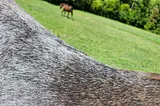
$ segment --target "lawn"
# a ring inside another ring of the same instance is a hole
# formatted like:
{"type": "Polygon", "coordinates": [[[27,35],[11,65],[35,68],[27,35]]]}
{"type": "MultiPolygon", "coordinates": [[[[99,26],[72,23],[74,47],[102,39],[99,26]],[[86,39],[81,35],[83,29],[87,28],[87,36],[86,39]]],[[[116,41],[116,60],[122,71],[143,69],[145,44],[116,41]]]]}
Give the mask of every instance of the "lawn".
{"type": "Polygon", "coordinates": [[[77,49],[85,53],[91,57],[105,64],[115,67],[119,68],[139,71],[152,72],[160,73],[160,52],[159,54],[160,48],[160,35],[158,35],[127,25],[121,23],[110,19],[99,16],[93,14],[78,10],[74,10],[74,17],[73,15],[74,20],[69,19],[65,17],[61,16],[61,12],[59,6],[54,5],[49,3],[42,0],[15,0],[19,5],[33,17],[53,33],[57,36],[77,49]]]}

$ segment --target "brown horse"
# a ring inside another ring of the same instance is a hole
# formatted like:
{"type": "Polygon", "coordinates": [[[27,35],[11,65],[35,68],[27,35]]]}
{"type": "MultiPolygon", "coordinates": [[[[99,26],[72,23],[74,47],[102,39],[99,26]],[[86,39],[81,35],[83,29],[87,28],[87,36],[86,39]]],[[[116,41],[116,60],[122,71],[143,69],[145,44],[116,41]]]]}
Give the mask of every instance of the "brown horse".
{"type": "Polygon", "coordinates": [[[67,17],[69,18],[69,13],[71,13],[71,19],[73,16],[73,7],[65,3],[61,3],[60,5],[60,9],[62,9],[61,14],[63,16],[65,16],[65,12],[69,12],[68,13],[67,17]]]}

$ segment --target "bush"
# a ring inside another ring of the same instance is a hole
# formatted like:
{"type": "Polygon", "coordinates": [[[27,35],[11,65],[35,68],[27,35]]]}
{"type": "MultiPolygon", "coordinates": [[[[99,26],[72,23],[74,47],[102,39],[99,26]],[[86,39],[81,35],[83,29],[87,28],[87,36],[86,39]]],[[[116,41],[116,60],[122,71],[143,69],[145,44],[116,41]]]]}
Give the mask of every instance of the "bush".
{"type": "Polygon", "coordinates": [[[102,9],[101,11],[102,7],[102,0],[93,0],[92,5],[91,3],[91,8],[93,13],[98,13],[96,14],[103,15],[101,13],[102,9]]]}
{"type": "Polygon", "coordinates": [[[129,16],[130,8],[129,4],[123,4],[120,6],[119,13],[119,20],[125,23],[129,23],[128,20],[129,16]]]}
{"type": "Polygon", "coordinates": [[[106,0],[103,2],[102,9],[102,10],[104,14],[104,16],[114,19],[116,19],[117,20],[119,16],[119,4],[120,6],[119,0],[106,0]]]}

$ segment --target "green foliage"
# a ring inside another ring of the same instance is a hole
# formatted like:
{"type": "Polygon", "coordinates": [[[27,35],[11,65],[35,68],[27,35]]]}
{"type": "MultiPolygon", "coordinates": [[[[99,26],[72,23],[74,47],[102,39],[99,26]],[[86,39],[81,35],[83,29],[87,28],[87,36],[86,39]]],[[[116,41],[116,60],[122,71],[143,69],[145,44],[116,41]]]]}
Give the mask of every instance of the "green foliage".
{"type": "Polygon", "coordinates": [[[149,30],[155,33],[159,34],[160,32],[160,13],[158,12],[160,12],[159,8],[155,7],[156,8],[152,9],[152,12],[145,26],[145,29],[148,30],[149,30]]]}
{"type": "Polygon", "coordinates": [[[120,18],[119,18],[121,22],[128,23],[129,23],[128,20],[129,16],[130,8],[129,4],[122,4],[120,7],[119,12],[120,18]]]}
{"type": "Polygon", "coordinates": [[[98,14],[103,15],[102,12],[101,8],[102,10],[102,4],[103,6],[102,2],[103,4],[102,0],[93,0],[92,5],[91,3],[91,8],[93,12],[93,13],[97,13],[98,14]]]}
{"type": "Polygon", "coordinates": [[[75,7],[76,8],[87,11],[91,11],[91,8],[92,0],[72,0],[72,3],[75,7]]]}
{"type": "MultiPolygon", "coordinates": [[[[159,53],[160,49],[160,36],[137,28],[126,25],[116,21],[110,20],[110,19],[98,16],[85,12],[77,10],[74,10],[74,21],[61,16],[59,6],[52,5],[48,3],[41,0],[16,0],[26,11],[47,28],[52,32],[65,41],[76,48],[82,51],[101,62],[108,64],[112,66],[125,69],[138,70],[149,72],[160,72],[160,63],[159,61],[160,57],[159,53]]],[[[135,9],[136,8],[132,8],[134,9],[129,11],[130,16],[137,16],[135,9]]],[[[132,20],[130,21],[138,20],[139,18],[127,18],[132,20]]],[[[156,26],[160,28],[159,24],[156,26]]],[[[160,31],[158,28],[157,31],[160,31]]]]}
{"type": "Polygon", "coordinates": [[[122,4],[120,7],[120,11],[122,11],[129,12],[130,8],[129,4],[122,4]]]}
{"type": "Polygon", "coordinates": [[[118,15],[119,15],[118,11],[119,5],[119,0],[104,0],[102,6],[102,10],[104,14],[102,15],[108,17],[112,19],[116,19],[114,20],[118,19],[118,15]]]}

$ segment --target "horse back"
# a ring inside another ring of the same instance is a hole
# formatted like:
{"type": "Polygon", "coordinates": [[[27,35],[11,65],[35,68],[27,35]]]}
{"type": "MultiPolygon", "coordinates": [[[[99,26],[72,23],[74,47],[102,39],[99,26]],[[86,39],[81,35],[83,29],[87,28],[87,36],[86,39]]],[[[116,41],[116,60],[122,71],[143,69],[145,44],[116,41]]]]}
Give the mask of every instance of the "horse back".
{"type": "Polygon", "coordinates": [[[65,10],[69,12],[72,12],[73,11],[73,7],[71,6],[66,6],[65,10]]]}

